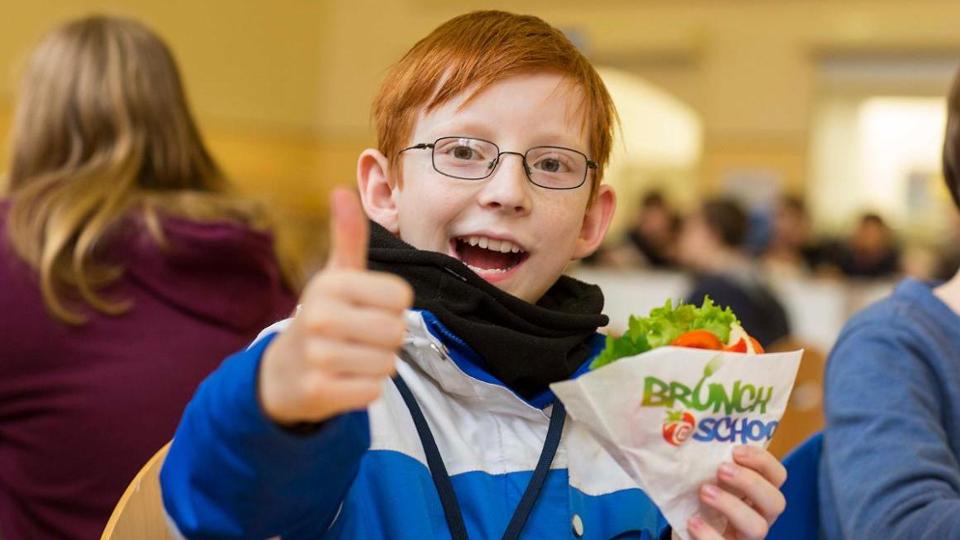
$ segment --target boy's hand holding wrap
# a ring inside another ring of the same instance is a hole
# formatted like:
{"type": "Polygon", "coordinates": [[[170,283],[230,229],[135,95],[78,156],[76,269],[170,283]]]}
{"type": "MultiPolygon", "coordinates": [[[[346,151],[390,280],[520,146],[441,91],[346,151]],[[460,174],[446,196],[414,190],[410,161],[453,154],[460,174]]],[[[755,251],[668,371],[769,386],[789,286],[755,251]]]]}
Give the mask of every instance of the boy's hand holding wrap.
{"type": "Polygon", "coordinates": [[[280,424],[323,421],[344,412],[363,408],[380,396],[384,379],[395,373],[395,355],[403,341],[405,330],[403,312],[412,305],[412,288],[400,278],[389,274],[367,270],[368,223],[356,195],[347,189],[336,189],[331,195],[332,224],[331,229],[332,246],[327,266],[310,280],[301,297],[299,311],[290,325],[266,350],[259,373],[259,395],[262,408],[271,419],[280,424]]]}

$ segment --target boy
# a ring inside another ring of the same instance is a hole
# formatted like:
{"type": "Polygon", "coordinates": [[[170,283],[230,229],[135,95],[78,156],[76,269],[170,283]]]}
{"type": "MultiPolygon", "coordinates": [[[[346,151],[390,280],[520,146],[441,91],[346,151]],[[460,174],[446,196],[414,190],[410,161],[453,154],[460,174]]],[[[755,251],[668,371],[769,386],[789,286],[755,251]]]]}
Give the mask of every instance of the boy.
{"type": "MultiPolygon", "coordinates": [[[[368,254],[364,218],[352,194],[339,190],[333,194],[333,246],[329,266],[306,287],[298,315],[229,360],[201,387],[185,414],[162,473],[165,507],[180,531],[190,537],[379,538],[492,538],[631,537],[670,535],[655,507],[579,424],[568,422],[546,385],[581,373],[604,343],[595,328],[606,324],[599,289],[560,275],[568,262],[592,253],[604,236],[616,202],[612,189],[599,183],[609,153],[614,110],[597,72],[560,32],[538,19],[499,12],[478,12],[451,19],[417,44],[387,75],[374,106],[380,149],[363,151],[357,167],[362,208],[373,223],[368,254]],[[365,271],[368,258],[372,267],[395,275],[365,271]]],[[[728,517],[738,538],[760,538],[783,508],[783,468],[766,452],[754,450],[721,470],[717,486],[704,486],[704,501],[728,517]]],[[[688,526],[694,538],[721,538],[697,517],[688,526]]]]}

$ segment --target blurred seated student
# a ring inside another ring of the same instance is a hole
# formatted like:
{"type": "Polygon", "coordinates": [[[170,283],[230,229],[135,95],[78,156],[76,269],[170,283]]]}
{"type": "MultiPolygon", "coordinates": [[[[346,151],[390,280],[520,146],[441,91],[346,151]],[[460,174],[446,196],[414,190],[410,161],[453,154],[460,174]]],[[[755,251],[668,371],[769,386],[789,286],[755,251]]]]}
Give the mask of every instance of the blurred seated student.
{"type": "Polygon", "coordinates": [[[173,57],[161,39],[136,21],[96,16],[71,21],[45,37],[29,58],[15,112],[8,191],[0,202],[0,339],[3,349],[0,383],[0,534],[7,540],[59,538],[98,538],[116,502],[137,471],[172,435],[184,407],[200,381],[230,352],[246,345],[264,325],[290,314],[295,302],[278,265],[265,217],[255,206],[226,195],[226,181],[207,150],[190,113],[173,57]]]}
{"type": "Polygon", "coordinates": [[[873,213],[867,213],[862,215],[857,226],[848,241],[841,245],[837,254],[836,264],[843,275],[856,278],[875,278],[879,279],[895,277],[900,271],[900,253],[895,241],[894,235],[880,215],[873,213]]]}
{"type": "Polygon", "coordinates": [[[672,269],[676,267],[676,243],[680,222],[679,217],[671,207],[661,192],[655,190],[647,192],[642,198],[639,207],[633,216],[628,229],[620,241],[612,245],[604,246],[583,262],[597,264],[621,268],[633,268],[672,269]]]}
{"type": "Polygon", "coordinates": [[[719,305],[731,307],[740,319],[744,327],[765,347],[788,335],[790,331],[786,313],[780,302],[766,284],[755,264],[745,253],[744,244],[747,235],[748,217],[741,205],[731,199],[719,198],[705,201],[698,210],[686,218],[679,240],[679,259],[694,275],[692,289],[686,298],[687,302],[699,305],[707,294],[719,305]]]}
{"type": "MultiPolygon", "coordinates": [[[[960,273],[947,281],[930,283],[908,278],[901,282],[890,296],[853,317],[841,333],[828,360],[825,383],[825,410],[827,423],[819,479],[822,528],[826,539],[899,538],[924,539],[957,538],[960,527],[960,331],[960,273]]],[[[954,204],[960,208],[960,75],[951,89],[943,154],[944,176],[954,204]]]]}
{"type": "Polygon", "coordinates": [[[763,260],[768,269],[778,275],[804,275],[816,269],[821,263],[824,255],[823,250],[814,240],[811,233],[811,222],[804,203],[800,198],[793,196],[786,196],[779,203],[773,216],[770,239],[763,253],[763,260]]]}
{"type": "Polygon", "coordinates": [[[632,247],[642,260],[643,265],[654,268],[673,268],[676,264],[676,244],[679,221],[676,214],[667,201],[663,194],[658,191],[651,191],[643,196],[640,211],[636,214],[633,224],[626,234],[625,245],[632,247]]]}

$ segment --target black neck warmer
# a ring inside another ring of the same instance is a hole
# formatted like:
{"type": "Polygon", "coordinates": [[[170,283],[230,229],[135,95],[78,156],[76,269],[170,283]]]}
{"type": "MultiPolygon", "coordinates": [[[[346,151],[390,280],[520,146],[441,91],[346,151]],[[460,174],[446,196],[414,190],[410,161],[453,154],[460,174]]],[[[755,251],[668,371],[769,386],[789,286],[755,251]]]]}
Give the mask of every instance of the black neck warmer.
{"type": "Polygon", "coordinates": [[[607,316],[601,314],[604,298],[599,288],[563,275],[535,305],[504,292],[479,277],[460,261],[445,254],[415,249],[375,223],[371,222],[369,261],[370,269],[393,273],[405,279],[415,289],[414,307],[431,312],[449,329],[474,349],[482,358],[488,371],[524,398],[530,398],[545,390],[550,383],[569,378],[587,359],[590,352],[589,339],[599,327],[608,324],[607,316]]]}

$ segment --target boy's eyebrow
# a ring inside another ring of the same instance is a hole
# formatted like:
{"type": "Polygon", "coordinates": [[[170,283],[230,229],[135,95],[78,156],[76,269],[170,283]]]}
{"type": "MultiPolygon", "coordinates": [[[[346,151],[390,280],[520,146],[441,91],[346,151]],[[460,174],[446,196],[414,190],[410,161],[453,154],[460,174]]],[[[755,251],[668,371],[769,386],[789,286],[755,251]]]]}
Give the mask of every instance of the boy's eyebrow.
{"type": "MultiPolygon", "coordinates": [[[[467,137],[487,139],[499,145],[497,141],[493,140],[494,130],[489,124],[485,124],[484,122],[457,118],[443,124],[435,126],[428,132],[433,139],[441,137],[463,136],[467,137]]],[[[433,142],[432,141],[417,141],[420,142],[433,142]]]]}
{"type": "Polygon", "coordinates": [[[574,149],[588,154],[589,149],[586,144],[580,141],[578,137],[565,132],[550,132],[538,133],[530,138],[526,148],[505,148],[503,141],[497,139],[494,133],[495,129],[484,123],[471,120],[456,120],[436,126],[430,130],[424,138],[431,139],[412,141],[416,143],[423,143],[432,142],[438,138],[460,136],[485,139],[497,145],[501,151],[522,151],[535,146],[560,146],[574,149]]]}

